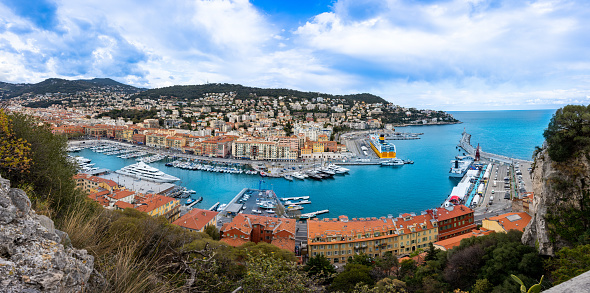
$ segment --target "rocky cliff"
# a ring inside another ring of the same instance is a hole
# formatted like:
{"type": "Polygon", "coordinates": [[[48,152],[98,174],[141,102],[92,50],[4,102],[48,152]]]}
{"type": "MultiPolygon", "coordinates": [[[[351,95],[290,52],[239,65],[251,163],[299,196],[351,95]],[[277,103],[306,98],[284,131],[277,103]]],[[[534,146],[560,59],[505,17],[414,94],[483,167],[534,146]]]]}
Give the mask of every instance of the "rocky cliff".
{"type": "Polygon", "coordinates": [[[540,253],[544,255],[554,255],[559,249],[576,241],[579,236],[588,230],[588,210],[590,175],[590,169],[589,156],[579,156],[562,163],[552,162],[545,147],[536,154],[532,176],[534,196],[532,205],[530,209],[532,218],[525,230],[522,239],[523,243],[537,247],[540,253]]]}
{"type": "Polygon", "coordinates": [[[84,250],[79,250],[60,244],[69,242],[67,234],[55,229],[52,220],[45,216],[38,215],[31,208],[31,202],[23,191],[19,189],[11,188],[8,180],[0,178],[0,292],[82,292],[84,289],[93,270],[93,257],[84,250]]]}

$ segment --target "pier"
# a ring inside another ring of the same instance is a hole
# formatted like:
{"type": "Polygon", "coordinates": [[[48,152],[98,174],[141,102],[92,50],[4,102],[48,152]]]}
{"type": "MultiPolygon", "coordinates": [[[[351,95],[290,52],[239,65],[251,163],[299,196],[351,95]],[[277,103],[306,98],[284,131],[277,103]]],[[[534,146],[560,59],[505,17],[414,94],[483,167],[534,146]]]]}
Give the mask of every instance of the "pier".
{"type": "Polygon", "coordinates": [[[207,210],[214,211],[215,211],[220,204],[220,202],[215,203],[212,207],[211,207],[207,210]]]}
{"type": "Polygon", "coordinates": [[[320,214],[328,213],[330,211],[326,209],[327,210],[322,210],[314,212],[313,212],[302,214],[300,216],[301,219],[306,219],[315,217],[320,214]]]}
{"type": "Polygon", "coordinates": [[[303,196],[299,197],[291,197],[281,198],[282,201],[300,200],[307,200],[311,197],[307,196],[303,196]]]}
{"type": "Polygon", "coordinates": [[[186,207],[191,208],[193,207],[193,206],[197,204],[203,200],[203,197],[200,197],[193,202],[186,207]]]}
{"type": "MultiPolygon", "coordinates": [[[[512,158],[506,156],[485,152],[480,150],[480,158],[483,158],[493,162],[507,163],[510,164],[515,161],[520,161],[532,163],[531,161],[512,158]]],[[[470,140],[472,135],[463,130],[462,137],[458,145],[462,149],[466,151],[469,154],[475,157],[476,148],[471,145],[470,140]]]]}

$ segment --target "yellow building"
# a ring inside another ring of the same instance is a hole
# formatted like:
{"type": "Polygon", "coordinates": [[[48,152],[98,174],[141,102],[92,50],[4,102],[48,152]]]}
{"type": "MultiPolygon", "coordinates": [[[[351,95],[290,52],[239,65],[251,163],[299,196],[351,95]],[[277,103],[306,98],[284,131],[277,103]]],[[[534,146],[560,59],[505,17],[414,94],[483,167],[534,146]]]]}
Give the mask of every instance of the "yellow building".
{"type": "Polygon", "coordinates": [[[319,254],[327,257],[333,263],[346,263],[347,259],[357,254],[364,253],[372,257],[377,257],[389,251],[395,255],[402,255],[409,254],[417,250],[427,248],[429,244],[437,241],[438,231],[437,222],[430,214],[426,214],[417,216],[413,214],[405,214],[397,218],[363,218],[350,220],[345,216],[340,216],[339,219],[308,220],[308,254],[312,257],[319,254]]]}
{"type": "Polygon", "coordinates": [[[178,218],[180,211],[180,201],[170,197],[159,195],[153,195],[141,201],[136,209],[147,213],[151,216],[162,216],[166,217],[170,222],[174,221],[178,218]]]}
{"type": "Polygon", "coordinates": [[[499,233],[505,233],[510,230],[515,230],[524,231],[524,228],[527,226],[531,219],[531,216],[524,212],[519,212],[515,213],[508,213],[482,220],[482,227],[489,230],[492,230],[499,233]]]}

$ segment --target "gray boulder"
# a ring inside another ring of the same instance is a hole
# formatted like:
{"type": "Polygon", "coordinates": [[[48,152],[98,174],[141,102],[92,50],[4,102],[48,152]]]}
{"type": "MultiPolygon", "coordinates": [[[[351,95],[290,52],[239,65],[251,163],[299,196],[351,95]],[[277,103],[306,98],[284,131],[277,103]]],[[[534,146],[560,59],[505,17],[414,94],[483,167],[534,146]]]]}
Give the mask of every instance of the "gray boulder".
{"type": "Polygon", "coordinates": [[[5,292],[83,292],[93,270],[93,257],[84,250],[75,249],[71,247],[65,248],[60,242],[68,237],[66,233],[56,230],[52,220],[46,216],[38,215],[31,209],[31,202],[22,190],[11,188],[8,180],[0,178],[0,291],[5,292]]]}

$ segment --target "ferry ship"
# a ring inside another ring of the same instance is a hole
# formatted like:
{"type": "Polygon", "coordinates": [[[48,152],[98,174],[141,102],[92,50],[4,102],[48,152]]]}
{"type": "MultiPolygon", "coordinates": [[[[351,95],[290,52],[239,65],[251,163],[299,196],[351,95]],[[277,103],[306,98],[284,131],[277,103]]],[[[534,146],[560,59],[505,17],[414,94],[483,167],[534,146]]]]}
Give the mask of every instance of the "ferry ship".
{"type": "Polygon", "coordinates": [[[449,177],[462,178],[465,174],[470,165],[473,163],[473,158],[470,156],[457,156],[456,159],[451,161],[452,165],[452,166],[449,172],[449,177]]]}
{"type": "Polygon", "coordinates": [[[395,145],[386,141],[383,133],[379,136],[372,134],[369,137],[370,146],[373,150],[378,156],[380,158],[396,158],[396,149],[395,145]]]}
{"type": "Polygon", "coordinates": [[[171,175],[166,174],[163,172],[142,162],[140,162],[122,168],[122,169],[115,171],[117,173],[123,175],[131,176],[139,179],[151,181],[161,183],[167,183],[176,181],[180,180],[180,179],[171,175]]]}

